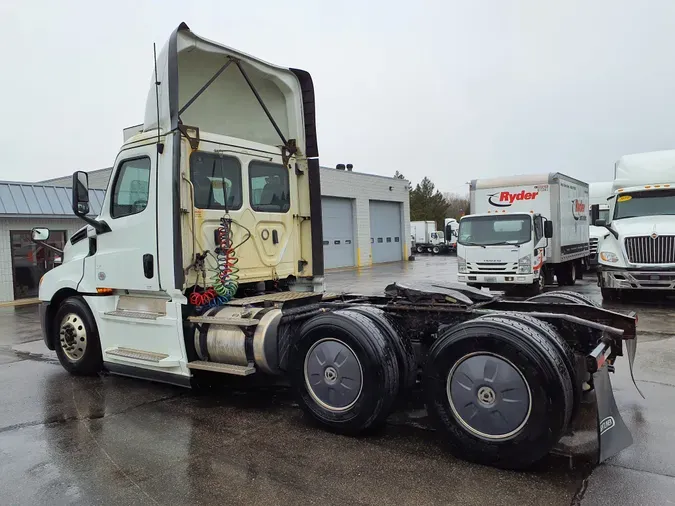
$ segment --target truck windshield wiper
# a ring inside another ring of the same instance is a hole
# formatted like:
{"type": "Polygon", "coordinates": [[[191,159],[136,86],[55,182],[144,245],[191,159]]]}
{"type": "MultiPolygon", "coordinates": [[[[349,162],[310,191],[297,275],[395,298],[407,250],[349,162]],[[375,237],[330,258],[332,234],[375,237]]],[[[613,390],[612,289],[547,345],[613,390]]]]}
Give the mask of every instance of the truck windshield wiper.
{"type": "Polygon", "coordinates": [[[486,244],[486,246],[501,245],[507,245],[520,247],[520,243],[513,243],[506,241],[502,241],[498,242],[495,242],[486,244]]]}
{"type": "Polygon", "coordinates": [[[478,243],[470,242],[463,242],[459,244],[461,244],[467,246],[480,246],[484,248],[486,248],[486,245],[478,243]]]}

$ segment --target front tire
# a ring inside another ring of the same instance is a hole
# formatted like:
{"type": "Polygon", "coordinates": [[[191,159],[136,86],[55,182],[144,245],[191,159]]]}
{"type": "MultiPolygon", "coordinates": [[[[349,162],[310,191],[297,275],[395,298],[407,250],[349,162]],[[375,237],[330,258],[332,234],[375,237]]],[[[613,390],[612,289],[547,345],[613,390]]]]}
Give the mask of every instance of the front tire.
{"type": "Polygon", "coordinates": [[[62,302],[57,311],[53,321],[55,341],[55,351],[62,366],[73,375],[95,375],[102,370],[103,364],[99,333],[93,316],[86,302],[80,297],[70,297],[62,302]]]}
{"type": "Polygon", "coordinates": [[[616,302],[621,300],[621,295],[619,289],[601,287],[601,293],[603,301],[612,302],[616,302]]]}
{"type": "Polygon", "coordinates": [[[517,321],[495,317],[489,320],[478,319],[453,326],[444,332],[431,348],[425,373],[425,393],[428,411],[440,434],[444,435],[451,451],[460,458],[482,464],[511,469],[524,469],[546,456],[567,428],[573,408],[572,382],[559,352],[541,332],[530,326],[517,321]]]}
{"type": "Polygon", "coordinates": [[[355,435],[383,423],[389,415],[399,389],[399,368],[393,346],[369,317],[350,311],[343,310],[317,316],[304,323],[291,350],[288,370],[291,382],[301,408],[317,422],[338,433],[355,435]]]}

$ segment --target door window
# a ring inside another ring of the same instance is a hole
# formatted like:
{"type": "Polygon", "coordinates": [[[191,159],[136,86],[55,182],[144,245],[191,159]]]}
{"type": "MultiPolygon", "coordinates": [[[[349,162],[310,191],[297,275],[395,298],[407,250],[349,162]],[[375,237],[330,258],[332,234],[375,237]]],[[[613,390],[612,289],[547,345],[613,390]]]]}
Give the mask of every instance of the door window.
{"type": "Polygon", "coordinates": [[[241,165],[238,159],[234,157],[202,152],[194,152],[190,158],[191,179],[194,189],[195,208],[203,209],[236,210],[242,207],[242,194],[241,165]]]}
{"type": "Polygon", "coordinates": [[[254,211],[284,213],[288,211],[290,207],[290,194],[288,169],[281,165],[264,162],[252,161],[249,165],[249,176],[250,198],[251,206],[254,211]]]}
{"type": "Polygon", "coordinates": [[[143,211],[147,206],[149,196],[151,163],[150,158],[146,157],[125,161],[120,164],[113,189],[111,212],[112,218],[119,218],[139,213],[143,211]]]}
{"type": "Polygon", "coordinates": [[[534,226],[535,236],[534,242],[535,246],[543,236],[543,217],[540,215],[535,218],[534,226]]]}

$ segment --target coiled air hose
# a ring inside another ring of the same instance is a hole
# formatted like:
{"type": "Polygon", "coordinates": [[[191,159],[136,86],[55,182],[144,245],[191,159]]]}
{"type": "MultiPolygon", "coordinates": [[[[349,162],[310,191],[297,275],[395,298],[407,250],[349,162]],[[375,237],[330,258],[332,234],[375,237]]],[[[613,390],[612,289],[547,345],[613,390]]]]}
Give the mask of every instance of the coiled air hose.
{"type": "Polygon", "coordinates": [[[212,278],[213,284],[213,288],[218,296],[218,305],[223,304],[231,300],[236,294],[238,288],[239,270],[237,267],[238,260],[233,243],[232,220],[227,216],[221,218],[221,223],[217,230],[217,236],[219,240],[217,256],[217,269],[212,278]]]}

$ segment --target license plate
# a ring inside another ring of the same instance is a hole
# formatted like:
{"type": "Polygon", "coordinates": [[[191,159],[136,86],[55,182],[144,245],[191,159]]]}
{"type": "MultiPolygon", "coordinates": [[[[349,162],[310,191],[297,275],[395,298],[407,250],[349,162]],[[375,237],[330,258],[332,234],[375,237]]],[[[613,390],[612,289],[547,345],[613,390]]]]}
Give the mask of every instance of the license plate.
{"type": "Polygon", "coordinates": [[[486,277],[485,280],[485,282],[490,283],[495,283],[497,282],[497,278],[495,277],[486,277]]]}

